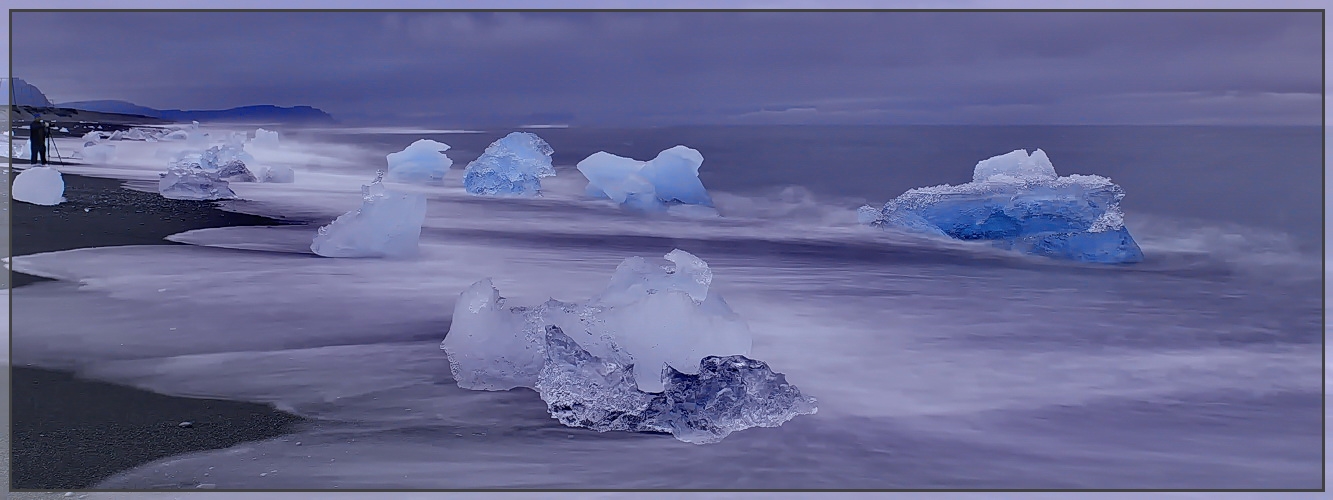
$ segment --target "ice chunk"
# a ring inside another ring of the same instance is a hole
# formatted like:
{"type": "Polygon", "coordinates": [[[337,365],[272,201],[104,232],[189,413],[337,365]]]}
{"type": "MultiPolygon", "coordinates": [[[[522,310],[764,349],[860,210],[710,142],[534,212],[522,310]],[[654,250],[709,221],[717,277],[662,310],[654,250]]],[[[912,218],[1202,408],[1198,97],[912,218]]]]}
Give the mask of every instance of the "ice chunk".
{"type": "Polygon", "coordinates": [[[507,390],[519,387],[535,387],[543,364],[543,332],[534,330],[535,322],[529,321],[529,309],[504,307],[505,301],[489,279],[477,282],[461,294],[455,305],[453,320],[447,335],[441,346],[449,358],[452,375],[461,388],[476,390],[507,390]]]}
{"type": "Polygon", "coordinates": [[[219,178],[231,182],[255,182],[259,179],[246,167],[245,163],[237,159],[230,159],[218,167],[214,175],[219,178]]]}
{"type": "Polygon", "coordinates": [[[174,162],[162,176],[159,181],[158,189],[160,194],[166,198],[184,200],[220,200],[237,198],[235,194],[230,188],[227,181],[216,177],[214,173],[206,171],[199,167],[197,163],[183,162],[174,162]]]}
{"type": "Polygon", "coordinates": [[[163,140],[174,141],[185,141],[191,138],[189,133],[183,130],[177,130],[169,133],[162,137],[163,140]]]}
{"type": "Polygon", "coordinates": [[[467,192],[474,195],[499,196],[538,196],[541,189],[540,179],[556,175],[550,159],[554,149],[537,135],[529,132],[513,132],[491,144],[478,158],[467,165],[464,175],[464,185],[467,192]]]}
{"type": "Polygon", "coordinates": [[[275,131],[269,131],[260,127],[255,133],[255,137],[251,140],[251,144],[256,147],[274,149],[279,147],[279,133],[275,131]]]}
{"type": "Polygon", "coordinates": [[[692,205],[713,206],[713,202],[707,193],[698,176],[703,157],[699,151],[683,146],[675,146],[662,152],[655,158],[644,165],[638,173],[654,185],[658,199],[667,203],[675,202],[692,205]]]}
{"type": "Polygon", "coordinates": [[[16,159],[31,159],[31,153],[30,140],[11,140],[11,158],[16,159]]]}
{"type": "Polygon", "coordinates": [[[605,152],[596,152],[577,164],[576,167],[589,181],[587,192],[594,197],[607,197],[618,203],[624,203],[630,192],[630,187],[625,185],[624,181],[631,176],[636,175],[646,162],[636,160],[619,156],[605,152]]]}
{"type": "Polygon", "coordinates": [[[528,387],[538,390],[553,417],[565,424],[604,431],[617,430],[670,432],[686,442],[713,443],[735,430],[757,426],[777,426],[797,415],[815,412],[815,399],[806,397],[762,363],[747,358],[752,343],[749,328],[712,287],[713,273],[702,259],[676,249],[659,264],[634,256],[620,263],[606,290],[584,303],[573,304],[552,300],[535,307],[509,307],[488,279],[476,283],[459,297],[448,337],[441,343],[460,388],[494,390],[528,387]]]}
{"type": "Polygon", "coordinates": [[[1025,150],[1017,150],[981,161],[975,166],[973,182],[978,183],[990,181],[1005,182],[1017,182],[1033,180],[1053,180],[1058,177],[1044,150],[1038,149],[1030,157],[1025,150]]]}
{"type": "Polygon", "coordinates": [[[69,129],[65,127],[61,127],[60,129],[59,127],[59,132],[64,133],[69,133],[69,129]]]}
{"type": "Polygon", "coordinates": [[[115,151],[115,145],[109,144],[102,144],[97,143],[93,144],[85,144],[81,150],[81,155],[86,162],[104,164],[110,162],[114,155],[115,151]]]}
{"type": "Polygon", "coordinates": [[[38,205],[51,206],[64,202],[63,192],[65,187],[61,173],[52,167],[30,167],[19,173],[14,179],[11,191],[13,199],[24,202],[38,205]]]}
{"type": "Polygon", "coordinates": [[[424,195],[386,191],[382,183],[384,172],[380,171],[372,183],[363,187],[363,203],[360,209],[347,212],[328,225],[320,228],[311,245],[311,250],[318,255],[329,257],[405,257],[415,255],[418,249],[420,234],[426,211],[426,200],[424,195]]]}
{"type": "Polygon", "coordinates": [[[294,172],[292,168],[286,166],[276,165],[262,165],[258,167],[262,173],[257,174],[260,182],[273,183],[294,183],[294,172]]]}
{"type": "Polygon", "coordinates": [[[1123,189],[1104,177],[1083,175],[1057,176],[1044,152],[1040,150],[1030,156],[1023,149],[980,162],[974,171],[974,181],[957,186],[946,185],[913,189],[886,204],[878,214],[864,208],[857,214],[863,223],[947,236],[965,240],[989,240],[999,247],[1045,256],[1094,263],[1127,263],[1143,261],[1142,251],[1124,227],[1119,202],[1124,196],[1123,189]]]}
{"type": "Polygon", "coordinates": [[[595,153],[579,163],[577,167],[589,181],[587,192],[591,197],[606,197],[626,207],[648,212],[670,212],[693,216],[716,216],[716,211],[705,212],[696,209],[683,212],[669,208],[681,205],[691,205],[712,208],[713,202],[698,177],[703,158],[699,151],[683,146],[675,146],[659,153],[653,160],[644,162],[603,152],[595,153]]]}
{"type": "Polygon", "coordinates": [[[89,142],[95,143],[99,142],[105,138],[100,131],[93,130],[89,132],[82,136],[82,138],[85,142],[85,146],[89,142]]]}
{"type": "Polygon", "coordinates": [[[427,139],[419,139],[401,151],[386,155],[388,166],[388,179],[392,181],[414,183],[440,183],[454,163],[444,152],[450,148],[447,144],[427,139]]]}
{"type": "Polygon", "coordinates": [[[538,389],[552,416],[567,426],[584,427],[603,432],[616,430],[671,433],[679,440],[696,444],[708,444],[720,441],[732,432],[753,427],[776,427],[799,415],[817,413],[817,400],[804,395],[781,374],[772,372],[766,364],[740,355],[703,358],[692,376],[667,367],[663,370],[664,390],[655,394],[636,390],[625,362],[599,358],[583,349],[557,326],[547,326],[546,363],[539,377],[538,389]]]}

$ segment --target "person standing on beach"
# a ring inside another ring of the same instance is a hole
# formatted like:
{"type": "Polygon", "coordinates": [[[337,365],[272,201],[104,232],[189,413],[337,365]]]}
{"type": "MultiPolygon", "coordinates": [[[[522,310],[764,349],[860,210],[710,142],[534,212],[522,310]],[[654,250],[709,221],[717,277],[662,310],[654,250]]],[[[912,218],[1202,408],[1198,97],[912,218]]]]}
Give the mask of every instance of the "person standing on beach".
{"type": "Polygon", "coordinates": [[[47,147],[47,140],[49,136],[49,130],[45,123],[40,120],[40,115],[36,115],[30,124],[29,131],[31,158],[30,156],[31,163],[36,164],[39,158],[42,165],[48,164],[47,147]]]}

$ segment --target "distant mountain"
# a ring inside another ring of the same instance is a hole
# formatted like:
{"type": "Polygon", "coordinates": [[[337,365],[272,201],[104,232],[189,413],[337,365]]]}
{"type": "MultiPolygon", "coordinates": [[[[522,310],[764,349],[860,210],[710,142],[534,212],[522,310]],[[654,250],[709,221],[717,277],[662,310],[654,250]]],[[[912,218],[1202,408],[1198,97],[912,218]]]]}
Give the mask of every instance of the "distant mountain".
{"type": "Polygon", "coordinates": [[[7,104],[12,99],[13,104],[21,106],[50,107],[53,105],[44,94],[36,87],[19,78],[14,78],[12,82],[10,78],[0,78],[0,92],[7,96],[4,98],[7,104]]]}
{"type": "Polygon", "coordinates": [[[308,123],[330,123],[336,121],[332,116],[321,110],[308,106],[283,107],[271,105],[259,105],[238,107],[222,110],[160,110],[118,100],[98,100],[61,103],[60,107],[99,112],[139,115],[175,121],[226,122],[308,123]]]}
{"type": "Polygon", "coordinates": [[[137,105],[126,101],[112,100],[97,100],[95,101],[83,101],[60,103],[57,107],[76,109],[88,111],[146,116],[157,118],[162,118],[160,110],[137,105]]]}

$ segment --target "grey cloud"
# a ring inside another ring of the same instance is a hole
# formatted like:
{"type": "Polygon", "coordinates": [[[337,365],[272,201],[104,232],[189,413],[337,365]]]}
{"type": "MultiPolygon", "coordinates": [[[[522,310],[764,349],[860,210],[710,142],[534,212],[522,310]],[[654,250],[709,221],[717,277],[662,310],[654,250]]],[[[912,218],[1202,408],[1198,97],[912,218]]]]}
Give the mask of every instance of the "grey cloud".
{"type": "Polygon", "coordinates": [[[582,123],[724,123],[738,120],[890,122],[936,121],[1003,123],[1013,121],[1105,123],[1247,122],[1319,123],[1321,110],[1262,95],[1318,94],[1322,89],[1322,23],[1318,14],[1266,13],[817,13],[517,13],[56,13],[15,13],[13,70],[59,101],[120,98],[155,107],[206,108],[261,103],[313,105],[345,118],[370,119],[412,115],[435,124],[465,126],[563,116],[582,123]],[[1231,99],[1199,99],[1230,92],[1244,96],[1231,99]]]}

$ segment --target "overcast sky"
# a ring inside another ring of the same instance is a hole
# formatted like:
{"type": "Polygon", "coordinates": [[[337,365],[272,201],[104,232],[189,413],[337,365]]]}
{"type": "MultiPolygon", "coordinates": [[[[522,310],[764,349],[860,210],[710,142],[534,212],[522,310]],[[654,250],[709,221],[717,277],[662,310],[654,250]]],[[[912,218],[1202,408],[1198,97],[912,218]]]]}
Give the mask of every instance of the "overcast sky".
{"type": "Polygon", "coordinates": [[[551,123],[586,125],[645,125],[686,123],[1265,124],[1320,124],[1322,112],[1322,16],[1318,13],[988,13],[971,12],[821,13],[139,13],[13,13],[12,73],[41,88],[53,102],[117,98],[156,108],[214,109],[253,104],[312,105],[349,122],[368,121],[467,127],[551,123]]]}

